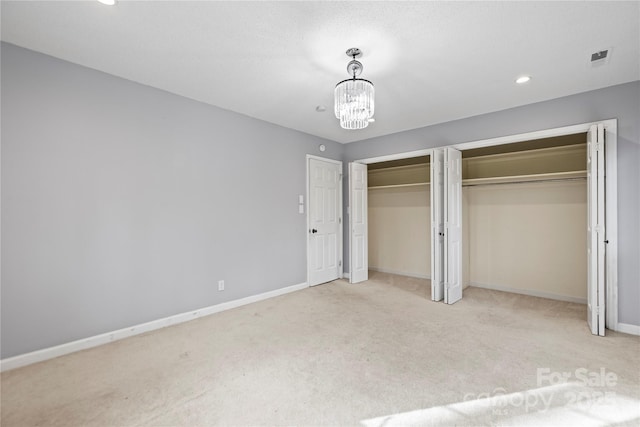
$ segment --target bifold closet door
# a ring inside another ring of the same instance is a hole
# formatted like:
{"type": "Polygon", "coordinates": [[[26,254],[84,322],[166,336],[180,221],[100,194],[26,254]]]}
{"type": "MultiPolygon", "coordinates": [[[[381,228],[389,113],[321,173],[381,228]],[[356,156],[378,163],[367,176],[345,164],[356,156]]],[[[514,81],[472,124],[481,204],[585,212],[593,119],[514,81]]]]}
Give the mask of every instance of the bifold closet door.
{"type": "Polygon", "coordinates": [[[444,303],[452,304],[462,299],[462,157],[460,151],[452,148],[446,148],[444,152],[445,178],[444,212],[445,222],[444,254],[445,252],[444,303]]]}
{"type": "Polygon", "coordinates": [[[444,299],[444,200],[444,149],[434,149],[431,157],[431,216],[432,222],[431,226],[432,230],[431,247],[431,299],[434,301],[440,301],[444,299]]]}
{"type": "Polygon", "coordinates": [[[604,124],[592,125],[587,136],[587,205],[588,209],[587,232],[587,245],[588,267],[587,282],[588,286],[587,297],[587,303],[588,307],[587,318],[592,334],[605,336],[605,261],[606,249],[605,218],[605,153],[604,124]]]}
{"type": "Polygon", "coordinates": [[[350,283],[356,283],[368,280],[368,248],[367,193],[368,189],[367,180],[367,164],[349,163],[349,206],[350,248],[350,283]]]}

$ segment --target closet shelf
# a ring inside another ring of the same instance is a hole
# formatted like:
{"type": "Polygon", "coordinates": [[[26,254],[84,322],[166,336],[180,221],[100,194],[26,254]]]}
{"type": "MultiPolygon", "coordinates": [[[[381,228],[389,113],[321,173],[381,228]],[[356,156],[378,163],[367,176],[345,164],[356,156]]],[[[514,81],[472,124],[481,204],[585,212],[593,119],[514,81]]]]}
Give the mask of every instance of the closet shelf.
{"type": "Polygon", "coordinates": [[[498,184],[523,183],[536,182],[553,181],[574,180],[586,178],[587,174],[586,170],[562,172],[511,176],[495,177],[484,178],[464,179],[462,181],[462,186],[472,186],[498,184]]]}
{"type": "Polygon", "coordinates": [[[399,188],[408,187],[412,187],[429,185],[431,183],[427,182],[422,182],[420,183],[396,184],[390,185],[372,186],[368,187],[369,190],[382,189],[399,188]]]}
{"type": "MultiPolygon", "coordinates": [[[[555,181],[572,180],[585,179],[588,175],[585,169],[580,171],[558,172],[550,173],[522,175],[484,178],[462,179],[462,186],[472,186],[498,184],[525,183],[534,182],[555,181]]],[[[430,182],[421,182],[419,183],[410,183],[373,186],[368,187],[369,190],[399,188],[425,186],[430,185],[430,182]]]]}

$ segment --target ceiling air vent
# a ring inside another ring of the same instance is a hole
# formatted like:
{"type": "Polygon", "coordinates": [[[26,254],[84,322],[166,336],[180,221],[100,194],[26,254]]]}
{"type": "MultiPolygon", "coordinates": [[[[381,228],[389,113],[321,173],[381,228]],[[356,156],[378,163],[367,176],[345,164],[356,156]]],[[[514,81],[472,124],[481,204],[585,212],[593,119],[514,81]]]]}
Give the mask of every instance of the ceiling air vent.
{"type": "Polygon", "coordinates": [[[595,52],[591,54],[591,57],[590,62],[592,66],[601,65],[602,65],[608,62],[610,57],[610,49],[603,49],[605,50],[600,50],[595,52]]]}
{"type": "Polygon", "coordinates": [[[591,57],[591,62],[593,62],[606,59],[608,54],[608,50],[602,50],[604,51],[599,51],[592,54],[591,57]]]}

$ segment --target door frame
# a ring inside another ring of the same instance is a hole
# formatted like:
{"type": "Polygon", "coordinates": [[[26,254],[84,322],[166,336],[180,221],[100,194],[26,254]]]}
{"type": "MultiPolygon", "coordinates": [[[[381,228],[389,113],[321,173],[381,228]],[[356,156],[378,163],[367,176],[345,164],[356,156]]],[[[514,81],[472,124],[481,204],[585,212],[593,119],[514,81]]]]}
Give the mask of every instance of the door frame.
{"type": "Polygon", "coordinates": [[[337,195],[337,209],[339,213],[339,224],[337,245],[338,247],[337,253],[339,266],[338,271],[338,278],[344,277],[344,262],[343,251],[344,247],[343,240],[343,220],[344,216],[343,201],[343,179],[344,173],[342,161],[331,159],[309,154],[307,154],[305,160],[306,178],[305,197],[306,199],[304,204],[306,212],[305,240],[306,262],[306,283],[308,288],[310,285],[310,266],[309,253],[310,235],[309,231],[310,227],[310,220],[309,213],[310,201],[309,197],[310,193],[310,159],[313,159],[335,164],[340,166],[340,172],[337,195]]]}
{"type": "Polygon", "coordinates": [[[618,316],[618,223],[617,219],[618,213],[617,186],[617,119],[608,119],[591,122],[500,137],[455,144],[448,146],[462,151],[471,149],[510,144],[524,141],[582,133],[587,133],[593,125],[603,124],[605,129],[605,198],[606,214],[605,226],[608,243],[606,249],[605,265],[606,270],[605,309],[605,320],[606,328],[617,331],[619,327],[618,316]]]}
{"type": "MultiPolygon", "coordinates": [[[[433,149],[425,149],[413,151],[380,156],[368,158],[358,160],[354,160],[351,162],[356,163],[368,164],[396,160],[425,156],[429,155],[430,157],[433,149]]],[[[440,146],[435,148],[441,148],[440,146]]]]}

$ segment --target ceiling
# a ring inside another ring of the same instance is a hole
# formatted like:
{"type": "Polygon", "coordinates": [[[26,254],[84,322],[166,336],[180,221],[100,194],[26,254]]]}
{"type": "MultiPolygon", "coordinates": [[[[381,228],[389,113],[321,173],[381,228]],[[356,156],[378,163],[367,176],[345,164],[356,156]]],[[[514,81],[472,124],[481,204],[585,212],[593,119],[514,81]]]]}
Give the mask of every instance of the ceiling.
{"type": "Polygon", "coordinates": [[[303,132],[346,143],[591,90],[640,79],[640,2],[381,2],[169,1],[161,2],[120,0],[113,8],[94,1],[1,1],[1,40],[140,83],[303,132]],[[345,49],[352,47],[362,48],[363,77],[373,82],[376,89],[376,121],[365,130],[342,130],[333,113],[333,88],[338,81],[347,78],[345,49]],[[611,47],[607,64],[590,65],[590,54],[611,47]],[[516,76],[530,74],[533,80],[523,85],[514,84],[516,76]],[[318,105],[326,106],[326,112],[315,112],[318,105]]]}

